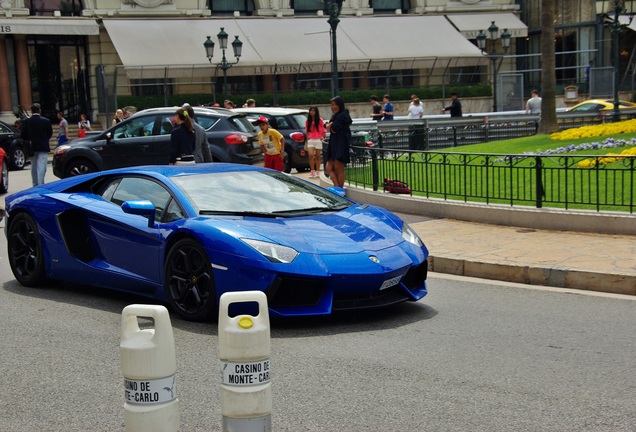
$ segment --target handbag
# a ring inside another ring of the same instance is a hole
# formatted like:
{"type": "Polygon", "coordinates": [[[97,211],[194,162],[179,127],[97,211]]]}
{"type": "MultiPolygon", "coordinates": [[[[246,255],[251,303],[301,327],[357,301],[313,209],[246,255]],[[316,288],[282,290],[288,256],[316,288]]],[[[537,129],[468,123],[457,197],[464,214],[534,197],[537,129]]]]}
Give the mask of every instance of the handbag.
{"type": "Polygon", "coordinates": [[[79,138],[83,138],[86,137],[86,131],[83,129],[79,129],[78,132],[78,136],[79,138]]]}
{"type": "Polygon", "coordinates": [[[385,178],[383,186],[385,191],[392,193],[399,194],[411,194],[412,192],[410,187],[405,183],[397,180],[385,178]]]}

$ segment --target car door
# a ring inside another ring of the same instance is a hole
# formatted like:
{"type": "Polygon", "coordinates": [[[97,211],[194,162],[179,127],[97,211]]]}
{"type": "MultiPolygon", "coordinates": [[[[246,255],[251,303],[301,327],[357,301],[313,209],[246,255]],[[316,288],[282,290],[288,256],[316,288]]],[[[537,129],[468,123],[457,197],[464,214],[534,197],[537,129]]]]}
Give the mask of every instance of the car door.
{"type": "MultiPolygon", "coordinates": [[[[143,216],[125,213],[121,208],[122,202],[130,200],[150,200],[156,207],[156,222],[159,223],[164,213],[178,211],[178,206],[174,206],[171,194],[164,186],[153,180],[141,177],[125,177],[112,180],[100,190],[100,195],[109,202],[97,201],[83,208],[90,212],[90,230],[104,265],[109,271],[121,273],[124,282],[132,277],[160,284],[163,278],[163,253],[164,239],[161,230],[148,226],[148,219],[143,216]]],[[[180,214],[169,219],[173,220],[184,217],[180,214]]]]}
{"type": "Polygon", "coordinates": [[[160,160],[159,147],[154,145],[155,135],[155,128],[158,116],[154,113],[149,115],[134,116],[118,124],[109,131],[110,137],[100,151],[100,155],[107,169],[134,166],[158,164],[160,160]]]}

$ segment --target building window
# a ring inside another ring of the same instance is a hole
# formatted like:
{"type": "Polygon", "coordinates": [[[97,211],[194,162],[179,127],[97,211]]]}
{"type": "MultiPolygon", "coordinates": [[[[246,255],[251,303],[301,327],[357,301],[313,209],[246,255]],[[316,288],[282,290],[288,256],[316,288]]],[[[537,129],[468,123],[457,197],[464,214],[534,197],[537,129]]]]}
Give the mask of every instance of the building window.
{"type": "Polygon", "coordinates": [[[324,0],[292,0],[291,7],[293,8],[296,15],[316,15],[317,11],[325,9],[325,4],[324,0]]]}
{"type": "Polygon", "coordinates": [[[25,0],[24,7],[29,9],[31,16],[53,16],[55,11],[59,11],[62,16],[81,16],[81,12],[83,9],[81,0],[68,0],[60,2],[59,0],[25,0]]]}
{"type": "Polygon", "coordinates": [[[384,13],[389,14],[394,14],[397,9],[401,10],[403,12],[407,12],[411,8],[409,0],[370,0],[370,7],[374,9],[374,14],[382,14],[384,13]]]}
{"type": "Polygon", "coordinates": [[[236,11],[240,12],[243,15],[251,15],[255,9],[253,0],[208,0],[208,7],[211,11],[212,15],[220,16],[221,15],[232,15],[236,11]]]}

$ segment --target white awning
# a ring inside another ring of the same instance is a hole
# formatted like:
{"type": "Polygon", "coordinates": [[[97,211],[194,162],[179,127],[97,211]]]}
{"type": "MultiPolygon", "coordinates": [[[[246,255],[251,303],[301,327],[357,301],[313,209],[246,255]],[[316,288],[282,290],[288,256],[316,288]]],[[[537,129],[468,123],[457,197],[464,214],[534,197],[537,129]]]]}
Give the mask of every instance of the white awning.
{"type": "MultiPolygon", "coordinates": [[[[211,67],[206,58],[203,43],[209,35],[216,44],[212,66],[220,61],[222,56],[216,36],[222,26],[229,36],[226,58],[231,62],[235,61],[230,43],[238,36],[243,43],[242,56],[239,63],[227,71],[232,75],[260,75],[329,72],[331,55],[330,27],[325,17],[279,18],[245,17],[236,19],[205,18],[201,19],[103,19],[103,23],[129,76],[133,78],[158,78],[183,76],[197,71],[209,73],[211,67]]],[[[442,59],[451,59],[456,64],[481,64],[483,57],[479,49],[467,40],[442,16],[398,16],[394,17],[341,17],[336,33],[339,71],[353,71],[375,69],[398,69],[431,67],[442,59]]]]}
{"type": "Polygon", "coordinates": [[[0,27],[3,34],[23,34],[46,35],[99,35],[99,26],[95,19],[75,18],[70,19],[45,17],[34,17],[30,18],[0,19],[0,27]]]}
{"type": "MultiPolygon", "coordinates": [[[[630,18],[630,16],[626,15],[620,15],[619,18],[619,23],[634,31],[636,31],[636,19],[630,18]]],[[[613,21],[613,19],[610,20],[613,21]]]]}
{"type": "Polygon", "coordinates": [[[513,13],[482,13],[478,14],[460,14],[446,15],[447,19],[468,39],[475,39],[481,29],[489,37],[488,30],[493,21],[499,29],[499,37],[505,28],[511,33],[512,37],[526,37],[528,34],[528,27],[513,13]]]}

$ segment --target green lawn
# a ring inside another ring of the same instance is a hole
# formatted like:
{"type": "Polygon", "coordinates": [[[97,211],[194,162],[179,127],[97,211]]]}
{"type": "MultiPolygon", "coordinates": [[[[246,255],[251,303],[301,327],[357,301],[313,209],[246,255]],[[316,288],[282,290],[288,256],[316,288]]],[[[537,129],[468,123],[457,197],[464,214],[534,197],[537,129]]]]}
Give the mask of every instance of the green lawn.
{"type": "MultiPolygon", "coordinates": [[[[603,141],[609,137],[586,138],[564,141],[552,141],[547,134],[523,138],[450,148],[439,152],[417,153],[378,161],[379,178],[392,178],[407,182],[412,188],[415,195],[473,202],[501,203],[520,206],[535,206],[537,198],[537,158],[503,159],[503,155],[520,155],[524,153],[552,151],[551,156],[542,158],[542,186],[545,191],[545,207],[618,211],[634,211],[628,206],[634,202],[636,175],[627,163],[613,163],[598,169],[580,168],[577,163],[589,156],[619,153],[630,146],[573,152],[554,152],[562,147],[603,141]]],[[[348,181],[371,184],[371,167],[365,167],[350,167],[347,171],[348,181]]],[[[628,133],[615,138],[629,140],[636,137],[636,133],[628,133]]]]}

